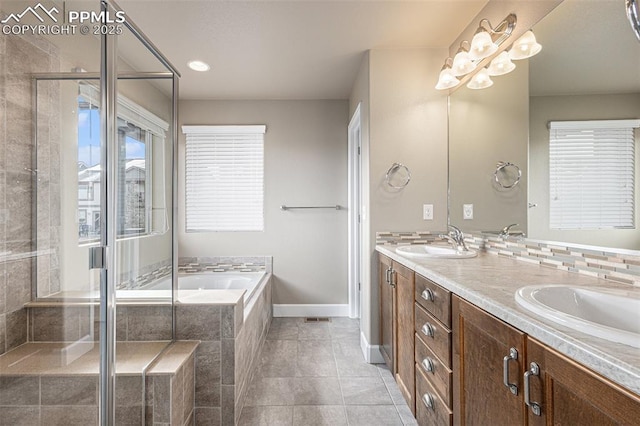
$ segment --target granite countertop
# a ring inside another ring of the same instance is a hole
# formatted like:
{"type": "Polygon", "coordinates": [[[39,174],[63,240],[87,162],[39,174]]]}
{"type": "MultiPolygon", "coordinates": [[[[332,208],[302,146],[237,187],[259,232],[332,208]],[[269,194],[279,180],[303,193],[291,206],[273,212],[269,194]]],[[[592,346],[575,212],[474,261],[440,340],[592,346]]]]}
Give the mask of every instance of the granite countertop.
{"type": "Polygon", "coordinates": [[[518,305],[515,300],[515,293],[520,287],[538,284],[564,284],[629,289],[635,288],[628,285],[531,264],[517,260],[480,252],[476,258],[466,259],[410,259],[396,253],[395,246],[377,245],[376,250],[454,293],[531,336],[626,388],[640,395],[640,349],[630,346],[612,342],[588,335],[539,317],[518,305]]]}

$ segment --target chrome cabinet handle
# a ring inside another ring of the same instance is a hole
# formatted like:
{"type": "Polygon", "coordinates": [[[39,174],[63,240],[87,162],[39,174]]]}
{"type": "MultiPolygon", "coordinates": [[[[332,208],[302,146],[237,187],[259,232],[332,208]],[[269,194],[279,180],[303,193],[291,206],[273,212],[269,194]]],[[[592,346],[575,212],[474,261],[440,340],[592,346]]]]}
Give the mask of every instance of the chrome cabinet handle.
{"type": "Polygon", "coordinates": [[[396,286],[396,281],[395,276],[396,278],[397,273],[395,270],[391,269],[390,274],[390,283],[391,287],[395,288],[396,286]]]}
{"type": "Polygon", "coordinates": [[[517,384],[510,383],[509,378],[509,362],[513,360],[518,360],[518,351],[512,347],[508,355],[503,358],[503,381],[505,386],[509,388],[509,389],[513,395],[518,395],[518,389],[517,384]]]}
{"type": "Polygon", "coordinates": [[[386,282],[387,284],[391,284],[390,279],[390,275],[392,270],[389,266],[389,269],[388,267],[385,273],[386,275],[386,282]]]}
{"type": "Polygon", "coordinates": [[[539,366],[536,362],[531,362],[529,370],[524,373],[524,384],[523,382],[524,390],[524,401],[527,406],[531,408],[532,413],[537,416],[541,416],[541,407],[538,403],[530,401],[530,376],[539,376],[540,370],[539,366]]]}
{"type": "Polygon", "coordinates": [[[434,301],[434,296],[433,292],[429,289],[428,288],[424,290],[423,290],[421,294],[421,296],[424,300],[429,301],[434,301]]]}
{"type": "Polygon", "coordinates": [[[433,374],[435,367],[434,369],[434,364],[432,359],[428,357],[427,357],[423,359],[421,363],[424,368],[427,372],[432,372],[433,374]]]}
{"type": "Polygon", "coordinates": [[[426,393],[421,398],[425,406],[430,409],[434,411],[435,411],[435,402],[434,397],[430,394],[426,393]]]}
{"type": "Polygon", "coordinates": [[[428,337],[432,337],[433,339],[435,330],[433,326],[433,325],[427,322],[422,326],[421,330],[424,335],[428,337]]]}

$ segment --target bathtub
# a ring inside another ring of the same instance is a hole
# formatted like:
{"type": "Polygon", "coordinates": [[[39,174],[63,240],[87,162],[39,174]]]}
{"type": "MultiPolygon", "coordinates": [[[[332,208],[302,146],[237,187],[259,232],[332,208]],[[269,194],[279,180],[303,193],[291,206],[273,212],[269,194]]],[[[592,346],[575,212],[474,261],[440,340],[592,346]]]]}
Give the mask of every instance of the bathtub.
{"type": "MultiPolygon", "coordinates": [[[[239,297],[240,293],[244,292],[244,305],[248,306],[267,275],[263,270],[259,272],[215,272],[182,274],[178,275],[178,290],[176,300],[185,303],[227,303],[239,297]]],[[[116,295],[117,299],[130,300],[171,298],[171,277],[167,277],[133,290],[118,290],[116,295]]]]}

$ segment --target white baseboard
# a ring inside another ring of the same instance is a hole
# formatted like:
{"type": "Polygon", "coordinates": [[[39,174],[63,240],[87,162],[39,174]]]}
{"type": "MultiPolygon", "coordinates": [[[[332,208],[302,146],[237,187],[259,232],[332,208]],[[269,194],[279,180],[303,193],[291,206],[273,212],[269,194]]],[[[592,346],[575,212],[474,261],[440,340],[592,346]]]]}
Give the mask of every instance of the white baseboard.
{"type": "Polygon", "coordinates": [[[381,364],[385,362],[383,357],[380,351],[380,345],[370,345],[364,334],[361,331],[360,342],[362,351],[366,362],[373,364],[381,364]]]}
{"type": "Polygon", "coordinates": [[[311,316],[318,317],[349,317],[349,304],[273,304],[273,317],[307,317],[311,316]]]}

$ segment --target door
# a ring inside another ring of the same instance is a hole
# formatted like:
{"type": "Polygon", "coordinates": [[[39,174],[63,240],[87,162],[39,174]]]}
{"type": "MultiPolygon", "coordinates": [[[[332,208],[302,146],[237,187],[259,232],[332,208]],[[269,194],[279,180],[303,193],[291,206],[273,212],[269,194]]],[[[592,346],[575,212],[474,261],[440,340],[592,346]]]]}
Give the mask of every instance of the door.
{"type": "Polygon", "coordinates": [[[361,132],[360,103],[354,113],[348,127],[348,155],[349,159],[348,170],[348,176],[349,182],[348,186],[349,214],[348,235],[349,241],[348,245],[349,255],[349,316],[352,318],[359,318],[361,302],[362,252],[361,193],[361,132]]]}
{"type": "Polygon", "coordinates": [[[454,425],[477,425],[508,426],[524,424],[526,415],[522,395],[522,380],[524,369],[525,334],[460,298],[455,295],[452,300],[453,320],[453,370],[454,374],[453,387],[453,399],[454,425]]]}
{"type": "Polygon", "coordinates": [[[384,359],[391,372],[395,374],[394,366],[395,334],[395,290],[391,283],[392,260],[384,256],[379,254],[379,283],[380,305],[380,338],[381,352],[384,359]]]}
{"type": "Polygon", "coordinates": [[[393,261],[392,281],[395,286],[396,298],[396,336],[396,372],[395,377],[402,394],[411,410],[415,415],[415,392],[414,337],[414,321],[415,311],[414,307],[415,277],[414,272],[403,266],[393,261]]]}
{"type": "Polygon", "coordinates": [[[537,373],[529,373],[530,391],[530,406],[527,413],[529,426],[556,425],[627,425],[636,424],[640,418],[640,398],[625,390],[532,338],[527,337],[527,367],[531,368],[533,362],[538,368],[537,373]]]}

